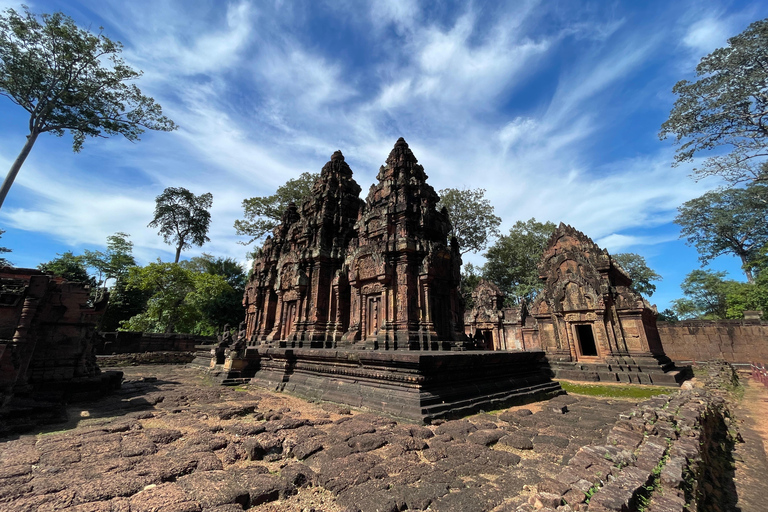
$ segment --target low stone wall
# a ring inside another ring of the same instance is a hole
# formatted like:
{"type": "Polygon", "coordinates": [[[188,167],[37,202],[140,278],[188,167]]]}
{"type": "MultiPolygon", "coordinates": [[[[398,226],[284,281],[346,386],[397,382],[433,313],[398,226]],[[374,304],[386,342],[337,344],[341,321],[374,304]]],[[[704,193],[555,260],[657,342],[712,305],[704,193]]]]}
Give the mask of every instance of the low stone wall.
{"type": "Polygon", "coordinates": [[[727,391],[738,379],[733,368],[726,364],[713,363],[701,368],[699,375],[705,382],[705,387],[659,396],[638,405],[636,411],[622,417],[611,430],[605,445],[582,447],[570,461],[567,467],[552,479],[542,480],[529,500],[516,508],[517,512],[529,512],[547,507],[554,509],[564,505],[568,511],[611,512],[643,510],[647,512],[697,510],[703,511],[720,510],[719,505],[727,502],[736,494],[733,485],[733,471],[729,461],[735,435],[729,430],[730,414],[726,399],[727,391]]]}
{"type": "Polygon", "coordinates": [[[96,344],[95,351],[99,355],[153,352],[191,352],[195,351],[195,345],[215,342],[216,338],[212,336],[204,336],[182,333],[148,333],[124,331],[101,333],[103,341],[96,344]]]}
{"type": "Polygon", "coordinates": [[[723,360],[733,363],[745,364],[752,362],[768,363],[768,323],[757,320],[730,320],[708,321],[657,322],[657,326],[666,355],[676,361],[704,361],[723,360]]]}
{"type": "Polygon", "coordinates": [[[171,352],[163,351],[156,352],[130,353],[98,356],[97,360],[100,367],[115,367],[134,366],[152,364],[187,364],[194,360],[195,356],[195,352],[171,352]]]}

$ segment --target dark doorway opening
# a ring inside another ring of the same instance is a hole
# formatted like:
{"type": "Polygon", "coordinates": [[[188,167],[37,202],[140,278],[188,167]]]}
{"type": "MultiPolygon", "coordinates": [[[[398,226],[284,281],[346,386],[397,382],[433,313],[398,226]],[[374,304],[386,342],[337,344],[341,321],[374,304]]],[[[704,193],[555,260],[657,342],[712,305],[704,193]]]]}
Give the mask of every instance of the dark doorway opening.
{"type": "Polygon", "coordinates": [[[598,356],[593,331],[591,325],[577,325],[576,328],[582,356],[598,356]]]}

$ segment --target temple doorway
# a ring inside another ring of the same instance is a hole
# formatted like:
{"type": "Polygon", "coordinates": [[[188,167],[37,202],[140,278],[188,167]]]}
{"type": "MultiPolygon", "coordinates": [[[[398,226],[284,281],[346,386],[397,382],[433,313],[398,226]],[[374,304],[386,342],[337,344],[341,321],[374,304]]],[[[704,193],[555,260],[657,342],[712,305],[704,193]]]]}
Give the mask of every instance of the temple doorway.
{"type": "Polygon", "coordinates": [[[592,325],[586,324],[575,326],[579,344],[581,356],[594,357],[598,356],[592,325]]]}
{"type": "Polygon", "coordinates": [[[371,337],[377,335],[379,330],[381,318],[381,296],[379,295],[368,297],[367,302],[366,334],[366,337],[371,337]]]}
{"type": "Polygon", "coordinates": [[[295,318],[296,312],[296,301],[289,301],[286,305],[284,337],[286,337],[293,333],[294,329],[295,318]]]}

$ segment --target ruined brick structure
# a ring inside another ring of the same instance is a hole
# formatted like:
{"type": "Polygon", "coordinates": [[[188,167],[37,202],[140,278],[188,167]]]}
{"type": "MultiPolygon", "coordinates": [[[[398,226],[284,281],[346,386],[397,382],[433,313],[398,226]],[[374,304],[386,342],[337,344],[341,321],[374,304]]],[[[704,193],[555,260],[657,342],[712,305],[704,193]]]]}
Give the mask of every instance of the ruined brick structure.
{"type": "Polygon", "coordinates": [[[464,313],[465,333],[474,339],[476,349],[482,344],[483,348],[487,350],[539,350],[538,338],[535,334],[535,329],[524,324],[527,316],[527,309],[524,301],[516,307],[503,307],[505,295],[495,283],[482,279],[472,293],[473,307],[464,313]]]}
{"type": "Polygon", "coordinates": [[[122,372],[101,372],[96,363],[93,347],[96,334],[95,327],[106,306],[106,298],[92,304],[90,300],[90,288],[81,283],[69,282],[34,269],[4,268],[0,270],[0,392],[3,406],[13,395],[50,398],[73,398],[105,392],[119,385],[122,372]]]}
{"type": "Polygon", "coordinates": [[[389,155],[365,201],[359,199],[360,188],[339,150],[324,167],[310,197],[299,207],[291,205],[257,257],[244,299],[247,326],[246,337],[252,342],[288,347],[396,349],[431,350],[451,348],[450,342],[463,339],[463,320],[458,294],[460,259],[457,245],[446,240],[450,225],[447,212],[435,209],[439,197],[426,181],[427,176],[405,141],[400,137],[389,155]]]}

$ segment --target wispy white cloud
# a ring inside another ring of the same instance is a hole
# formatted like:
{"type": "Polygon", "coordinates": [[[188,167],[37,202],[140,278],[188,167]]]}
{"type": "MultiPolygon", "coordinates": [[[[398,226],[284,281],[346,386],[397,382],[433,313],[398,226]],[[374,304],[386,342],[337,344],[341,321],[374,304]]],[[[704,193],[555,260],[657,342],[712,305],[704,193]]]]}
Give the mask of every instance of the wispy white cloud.
{"type": "Polygon", "coordinates": [[[637,128],[638,149],[615,150],[612,129],[628,122],[636,109],[649,109],[637,92],[652,63],[673,61],[718,39],[733,12],[706,11],[681,22],[671,18],[641,24],[619,8],[616,15],[597,8],[576,13],[561,4],[526,2],[498,6],[472,3],[455,8],[430,8],[411,0],[373,1],[361,8],[356,2],[311,5],[338,23],[328,22],[321,31],[311,25],[306,9],[278,2],[160,3],[150,10],[136,3],[90,3],[90,10],[106,23],[106,32],[125,42],[127,60],[147,73],[138,85],[155,97],[181,128],[176,133],[151,135],[127,153],[124,140],[94,141],[89,158],[62,159],[46,153],[19,183],[34,200],[2,210],[4,223],[75,245],[102,244],[106,236],[118,230],[130,232],[144,261],[171,251],[146,225],[151,218],[155,197],[167,185],[214,193],[213,222],[206,252],[241,258],[246,249],[236,244],[232,222],[242,214],[240,203],[246,197],[270,194],[282,183],[304,171],[318,171],[335,149],[343,150],[365,195],[398,135],[405,136],[436,187],[484,187],[507,229],[518,219],[566,221],[615,251],[665,242],[669,237],[646,232],[671,221],[678,205],[712,186],[688,180],[685,168],[670,169],[671,149],[663,144],[655,147],[655,129],[637,128]],[[140,173],[115,185],[87,166],[96,161],[126,163],[140,173]],[[336,31],[354,32],[343,53],[331,49],[336,31]],[[66,176],[86,176],[86,180],[72,181],[66,176]],[[564,8],[553,23],[552,13],[564,8]]]}

